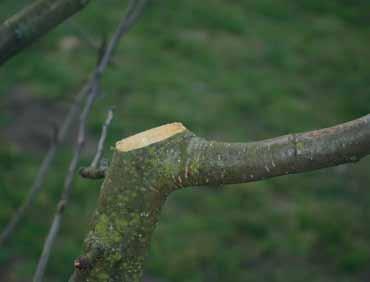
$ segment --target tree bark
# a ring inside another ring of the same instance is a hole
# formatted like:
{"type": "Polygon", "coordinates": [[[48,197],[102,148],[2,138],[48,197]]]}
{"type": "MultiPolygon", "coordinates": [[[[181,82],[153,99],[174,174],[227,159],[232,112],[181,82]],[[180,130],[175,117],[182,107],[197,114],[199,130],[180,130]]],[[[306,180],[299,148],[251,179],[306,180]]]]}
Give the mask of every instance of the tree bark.
{"type": "Polygon", "coordinates": [[[0,25],[0,65],[22,50],[43,35],[71,16],[78,12],[88,4],[91,0],[38,0],[18,13],[8,19],[0,25]]]}
{"type": "Polygon", "coordinates": [[[149,247],[151,236],[159,219],[160,213],[168,195],[172,192],[183,187],[212,184],[226,184],[256,181],[270,177],[313,170],[338,165],[344,163],[357,161],[370,153],[370,114],[359,119],[330,128],[298,134],[287,135],[273,139],[248,143],[225,143],[206,140],[197,136],[178,123],[171,124],[152,129],[117,142],[112,161],[102,187],[97,209],[93,217],[90,229],[85,241],[84,255],[75,260],[75,271],[69,281],[73,282],[101,282],[105,281],[136,282],[141,281],[145,256],[149,247]]]}

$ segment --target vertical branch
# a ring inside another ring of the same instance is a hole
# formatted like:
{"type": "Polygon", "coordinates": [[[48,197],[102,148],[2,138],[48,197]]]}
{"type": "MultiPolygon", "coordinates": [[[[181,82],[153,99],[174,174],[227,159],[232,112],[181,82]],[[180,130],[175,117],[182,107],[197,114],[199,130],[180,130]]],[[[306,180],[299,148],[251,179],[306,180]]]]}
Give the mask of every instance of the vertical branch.
{"type": "Polygon", "coordinates": [[[99,163],[101,160],[104,148],[104,146],[107,135],[108,128],[113,118],[113,112],[111,108],[108,112],[107,118],[106,119],[103,125],[102,130],[101,136],[98,143],[97,152],[92,162],[91,167],[96,168],[98,167],[99,163]]]}
{"type": "Polygon", "coordinates": [[[60,200],[58,204],[57,210],[55,215],[48,235],[46,240],[44,244],[43,251],[38,263],[37,269],[34,276],[33,281],[36,282],[42,281],[53,244],[58,233],[61,225],[62,218],[64,211],[69,199],[73,186],[73,177],[75,173],[81,154],[85,142],[86,130],[86,123],[88,115],[90,112],[95,99],[99,92],[99,87],[97,83],[96,83],[93,88],[88,97],[82,113],[81,113],[79,121],[79,128],[76,147],[73,157],[69,165],[68,171],[65,180],[64,185],[64,189],[60,200]]]}
{"type": "Polygon", "coordinates": [[[80,116],[79,125],[78,138],[73,157],[70,163],[67,175],[65,179],[64,188],[59,204],[46,240],[45,241],[43,249],[33,280],[35,282],[42,282],[53,244],[59,231],[63,214],[73,188],[73,177],[76,170],[85,141],[85,131],[87,119],[96,98],[100,91],[100,78],[108,65],[113,54],[120,40],[127,33],[141,13],[147,0],[139,1],[131,0],[126,13],[107,47],[92,76],[87,85],[87,87],[90,91],[85,104],[83,112],[80,116]]]}
{"type": "Polygon", "coordinates": [[[130,29],[136,21],[141,14],[145,5],[150,0],[130,0],[128,5],[127,12],[124,18],[118,26],[115,32],[108,45],[105,53],[95,73],[95,77],[101,75],[105,70],[108,65],[117,46],[119,42],[122,38],[130,29]]]}

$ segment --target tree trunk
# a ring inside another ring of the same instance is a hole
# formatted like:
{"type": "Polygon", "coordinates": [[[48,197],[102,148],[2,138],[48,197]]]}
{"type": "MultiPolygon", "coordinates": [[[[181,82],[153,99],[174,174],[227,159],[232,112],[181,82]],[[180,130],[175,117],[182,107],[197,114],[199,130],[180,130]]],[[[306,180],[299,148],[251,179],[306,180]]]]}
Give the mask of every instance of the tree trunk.
{"type": "Polygon", "coordinates": [[[198,185],[239,183],[259,180],[270,177],[318,169],[358,160],[370,153],[370,115],[357,120],[330,128],[300,134],[288,135],[264,141],[248,143],[225,143],[209,141],[198,137],[178,122],[152,129],[117,142],[112,162],[103,183],[97,209],[94,215],[89,232],[85,240],[84,255],[75,260],[75,271],[70,280],[72,282],[107,282],[139,282],[142,278],[144,259],[148,250],[152,234],[158,221],[161,209],[170,193],[180,188],[198,185]]]}

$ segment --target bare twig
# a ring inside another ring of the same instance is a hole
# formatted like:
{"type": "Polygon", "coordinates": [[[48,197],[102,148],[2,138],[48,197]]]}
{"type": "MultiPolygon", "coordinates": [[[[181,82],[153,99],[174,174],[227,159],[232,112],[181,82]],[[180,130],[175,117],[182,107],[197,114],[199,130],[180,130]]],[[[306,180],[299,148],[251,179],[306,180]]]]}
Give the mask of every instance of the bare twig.
{"type": "Polygon", "coordinates": [[[82,167],[79,172],[81,176],[85,178],[96,179],[104,178],[105,177],[105,173],[107,169],[107,166],[101,164],[101,160],[103,153],[105,141],[107,136],[108,128],[113,118],[113,110],[109,108],[108,113],[106,119],[102,127],[101,135],[98,143],[97,150],[96,154],[92,162],[89,167],[82,167]]]}
{"type": "Polygon", "coordinates": [[[11,219],[5,227],[0,236],[0,246],[4,244],[10,237],[15,229],[17,225],[24,216],[29,207],[32,205],[39,192],[42,190],[44,181],[53,160],[60,144],[65,140],[67,134],[71,127],[73,119],[74,121],[80,108],[80,105],[87,93],[86,87],[84,87],[78,94],[65,117],[64,121],[62,123],[61,127],[56,136],[52,141],[48,150],[40,166],[36,176],[29,192],[27,196],[21,205],[14,214],[11,219]]]}
{"type": "Polygon", "coordinates": [[[73,186],[73,177],[75,173],[85,141],[86,129],[86,123],[88,115],[90,112],[95,99],[99,92],[98,87],[98,81],[94,87],[89,94],[83,111],[80,116],[79,123],[79,128],[76,147],[73,157],[69,165],[68,171],[65,179],[64,186],[64,190],[60,199],[56,213],[48,235],[44,245],[43,251],[38,263],[37,269],[33,279],[34,282],[42,281],[52,246],[59,231],[63,214],[65,207],[68,202],[73,186]]]}
{"type": "Polygon", "coordinates": [[[33,281],[36,282],[41,282],[43,279],[46,267],[51,251],[54,242],[61,226],[61,222],[65,207],[67,204],[73,187],[72,182],[85,141],[85,129],[88,115],[96,98],[100,91],[100,78],[107,66],[120,40],[133,25],[140,14],[145,4],[149,0],[131,0],[126,13],[111,40],[104,54],[87,85],[87,88],[91,89],[88,96],[82,113],[80,117],[79,126],[78,138],[74,154],[69,166],[64,185],[64,189],[55,215],[41,254],[33,281]]]}
{"type": "Polygon", "coordinates": [[[113,112],[111,108],[108,112],[108,114],[105,122],[103,125],[102,130],[101,137],[98,143],[97,153],[96,154],[92,162],[91,167],[97,167],[100,161],[102,156],[108,128],[111,122],[113,117],[113,112]]]}
{"type": "MultiPolygon", "coordinates": [[[[96,39],[92,36],[80,25],[76,22],[71,20],[68,22],[73,31],[82,42],[93,51],[101,52],[102,47],[96,39]]],[[[110,62],[111,66],[118,66],[119,64],[117,60],[114,59],[116,58],[111,58],[110,62]]],[[[105,35],[103,35],[103,38],[105,38],[105,35]]],[[[106,45],[105,47],[104,45],[104,51],[105,49],[106,45]]]]}
{"type": "Polygon", "coordinates": [[[125,18],[122,21],[117,28],[115,33],[112,38],[103,57],[101,62],[96,71],[96,76],[99,76],[107,67],[118,44],[120,39],[127,33],[136,21],[141,14],[144,7],[149,0],[130,0],[125,18]]]}

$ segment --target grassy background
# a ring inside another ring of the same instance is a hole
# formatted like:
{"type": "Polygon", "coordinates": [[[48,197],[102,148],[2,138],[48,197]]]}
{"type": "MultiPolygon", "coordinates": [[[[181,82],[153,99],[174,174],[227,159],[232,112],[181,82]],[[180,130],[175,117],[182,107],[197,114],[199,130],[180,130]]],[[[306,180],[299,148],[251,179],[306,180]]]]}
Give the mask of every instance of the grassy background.
{"type": "MultiPolygon", "coordinates": [[[[139,24],[126,38],[116,54],[113,65],[103,77],[104,94],[95,107],[89,121],[89,140],[82,164],[87,164],[91,158],[107,108],[116,105],[115,117],[110,130],[108,144],[129,135],[167,122],[180,121],[197,134],[212,139],[230,141],[249,141],[328,126],[368,114],[370,106],[370,21],[368,0],[299,0],[203,0],[152,1],[139,24]]],[[[173,282],[227,281],[244,282],[279,281],[346,282],[370,281],[370,191],[369,158],[357,164],[248,184],[198,190],[194,189],[178,192],[170,197],[155,235],[146,266],[146,281],[173,282]]],[[[78,30],[82,28],[89,38],[97,42],[111,33],[124,11],[125,3],[117,0],[95,1],[83,12],[55,30],[42,40],[0,68],[0,227],[4,225],[25,196],[47,146],[52,124],[59,121],[96,61],[96,52],[78,30]]],[[[73,135],[71,141],[60,152],[48,177],[45,189],[8,245],[0,251],[0,281],[30,281],[60,193],[73,141],[73,135]]],[[[46,281],[65,281],[70,273],[73,260],[79,253],[89,217],[95,206],[100,184],[76,178],[76,184],[60,235],[50,261],[46,281]]],[[[31,1],[2,0],[0,6],[0,20],[4,19],[31,1]]],[[[107,145],[106,156],[111,154],[107,145]]]]}

